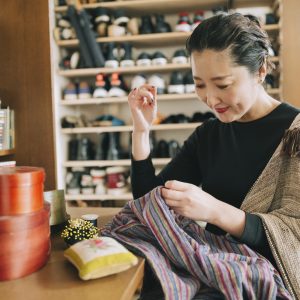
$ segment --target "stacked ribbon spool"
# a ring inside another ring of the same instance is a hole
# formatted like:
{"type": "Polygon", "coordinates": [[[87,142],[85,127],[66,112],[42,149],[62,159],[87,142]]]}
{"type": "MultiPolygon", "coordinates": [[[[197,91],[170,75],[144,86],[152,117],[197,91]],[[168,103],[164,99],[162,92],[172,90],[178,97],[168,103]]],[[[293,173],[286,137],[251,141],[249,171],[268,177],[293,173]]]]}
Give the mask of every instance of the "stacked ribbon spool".
{"type": "Polygon", "coordinates": [[[50,252],[50,237],[49,216],[50,206],[44,203],[43,193],[45,174],[43,168],[27,167],[0,167],[0,267],[0,280],[7,280],[19,278],[30,274],[36,271],[47,263],[50,252]]]}

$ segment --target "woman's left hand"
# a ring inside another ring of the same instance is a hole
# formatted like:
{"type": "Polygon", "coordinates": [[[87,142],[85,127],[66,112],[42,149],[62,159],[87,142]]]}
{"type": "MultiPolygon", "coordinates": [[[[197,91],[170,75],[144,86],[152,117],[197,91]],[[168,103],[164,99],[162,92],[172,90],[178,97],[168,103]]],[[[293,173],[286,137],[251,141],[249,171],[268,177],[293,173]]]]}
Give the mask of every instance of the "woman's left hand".
{"type": "Polygon", "coordinates": [[[211,195],[205,192],[200,188],[192,184],[178,181],[176,180],[172,180],[165,183],[165,188],[162,188],[162,196],[164,197],[166,204],[178,214],[189,218],[194,220],[207,222],[212,223],[217,214],[217,208],[220,201],[215,198],[211,195]]]}

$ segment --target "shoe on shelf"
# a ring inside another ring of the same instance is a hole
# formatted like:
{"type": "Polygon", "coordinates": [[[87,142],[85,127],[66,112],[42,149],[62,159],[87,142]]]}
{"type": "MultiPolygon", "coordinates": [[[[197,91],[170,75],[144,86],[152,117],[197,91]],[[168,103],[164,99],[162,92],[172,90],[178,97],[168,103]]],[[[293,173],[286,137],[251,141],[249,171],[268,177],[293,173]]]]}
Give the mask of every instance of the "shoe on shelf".
{"type": "Polygon", "coordinates": [[[126,34],[126,27],[113,24],[112,24],[108,26],[108,36],[111,37],[116,37],[125,36],[126,34]]]}
{"type": "Polygon", "coordinates": [[[270,74],[266,74],[268,75],[266,76],[263,84],[266,89],[270,89],[275,88],[276,84],[275,83],[275,79],[274,75],[270,74]]]}
{"type": "Polygon", "coordinates": [[[78,51],[74,51],[76,52],[73,52],[70,58],[70,68],[73,69],[77,69],[79,67],[80,63],[80,52],[78,51]]]}
{"type": "Polygon", "coordinates": [[[109,137],[108,133],[100,133],[99,136],[96,149],[96,154],[95,159],[98,160],[105,160],[107,156],[107,153],[109,145],[109,137]]]}
{"type": "Polygon", "coordinates": [[[67,40],[76,38],[76,34],[74,30],[71,28],[62,28],[58,31],[60,32],[59,35],[61,40],[67,40]]]}
{"type": "Polygon", "coordinates": [[[90,195],[94,194],[94,188],[92,176],[89,174],[82,174],[80,183],[81,187],[81,194],[86,195],[90,195]]]}
{"type": "Polygon", "coordinates": [[[173,31],[171,29],[171,28],[170,24],[165,21],[164,16],[165,15],[158,14],[156,15],[155,16],[156,22],[154,28],[154,32],[157,33],[164,33],[173,31]]]}
{"type": "Polygon", "coordinates": [[[130,43],[126,42],[127,43],[123,43],[122,48],[124,50],[124,54],[122,55],[121,56],[120,67],[130,67],[134,66],[135,63],[133,59],[132,58],[132,45],[130,43]]]}
{"type": "Polygon", "coordinates": [[[188,57],[186,51],[183,49],[179,49],[175,51],[172,58],[172,63],[179,64],[184,64],[188,62],[188,57]]]}
{"type": "Polygon", "coordinates": [[[151,17],[150,15],[145,15],[141,17],[141,25],[139,29],[139,33],[142,34],[149,34],[154,33],[154,27],[152,22],[151,17]]]}
{"type": "Polygon", "coordinates": [[[124,10],[118,9],[114,11],[113,14],[114,19],[113,23],[114,25],[126,27],[128,22],[129,22],[129,17],[125,14],[124,10]]]}
{"type": "Polygon", "coordinates": [[[68,82],[67,86],[66,87],[63,92],[63,96],[64,100],[76,100],[77,98],[77,90],[76,85],[72,82],[68,82]]]}
{"type": "Polygon", "coordinates": [[[70,61],[71,55],[69,54],[63,57],[62,58],[59,64],[60,68],[64,70],[69,70],[70,68],[70,61]]]}
{"type": "Polygon", "coordinates": [[[106,194],[106,187],[105,183],[106,179],[106,171],[102,169],[91,169],[90,174],[92,176],[92,180],[93,184],[95,187],[95,194],[98,195],[102,195],[106,194]]]}
{"type": "Polygon", "coordinates": [[[79,83],[78,92],[78,98],[81,99],[87,99],[91,98],[91,91],[89,85],[86,81],[82,81],[79,83]]]}
{"type": "Polygon", "coordinates": [[[128,90],[126,85],[121,75],[117,73],[112,73],[110,76],[110,88],[108,92],[108,96],[111,97],[124,97],[128,94],[128,90]]]}
{"type": "Polygon", "coordinates": [[[82,174],[84,174],[85,170],[84,168],[78,167],[77,168],[73,167],[70,172],[69,170],[66,175],[66,186],[67,194],[72,195],[79,195],[80,193],[80,183],[82,174]]]}
{"type": "Polygon", "coordinates": [[[107,49],[106,50],[106,56],[105,67],[110,68],[118,68],[119,64],[117,56],[118,52],[117,48],[115,47],[115,43],[111,42],[106,44],[107,49]]]}
{"type": "Polygon", "coordinates": [[[177,71],[173,71],[175,72],[172,72],[170,82],[168,88],[168,93],[171,94],[184,94],[185,90],[184,79],[182,72],[177,71]]]}
{"type": "Polygon", "coordinates": [[[185,93],[195,93],[195,83],[194,83],[192,71],[188,71],[185,75],[184,77],[184,81],[185,93]]]}
{"type": "Polygon", "coordinates": [[[278,23],[278,19],[275,15],[274,13],[268,13],[266,14],[265,15],[265,20],[264,20],[266,25],[272,24],[276,24],[278,23]]]}
{"type": "Polygon", "coordinates": [[[147,80],[146,81],[146,76],[143,74],[138,74],[136,75],[135,75],[131,81],[131,90],[134,90],[132,89],[137,88],[145,84],[146,84],[147,80]]]}
{"type": "Polygon", "coordinates": [[[61,28],[72,28],[72,25],[68,17],[67,16],[63,16],[59,18],[58,18],[57,22],[57,26],[61,28]]]}
{"type": "Polygon", "coordinates": [[[99,37],[106,37],[108,33],[108,27],[111,23],[111,19],[109,13],[107,9],[102,7],[99,7],[94,10],[93,11],[94,19],[94,23],[95,29],[98,34],[99,37]]]}
{"type": "Polygon", "coordinates": [[[191,21],[190,21],[188,12],[181,12],[179,15],[179,19],[176,26],[175,27],[175,31],[180,32],[190,32],[191,30],[191,21]]]}
{"type": "Polygon", "coordinates": [[[171,142],[170,140],[168,144],[169,152],[169,156],[172,158],[174,158],[180,150],[180,146],[178,142],[175,140],[171,140],[171,142]]]}
{"type": "Polygon", "coordinates": [[[163,139],[158,141],[157,146],[154,152],[155,152],[155,157],[160,158],[168,158],[170,157],[169,152],[169,146],[166,140],[163,139]]]}
{"type": "Polygon", "coordinates": [[[152,58],[151,55],[145,52],[142,52],[142,54],[141,52],[137,58],[136,63],[137,66],[150,66],[152,62],[152,58]]]}
{"type": "Polygon", "coordinates": [[[95,88],[93,94],[93,98],[104,98],[108,96],[108,84],[106,80],[105,79],[104,75],[101,73],[100,73],[96,75],[95,88]]]}
{"type": "Polygon", "coordinates": [[[121,126],[125,125],[125,123],[124,121],[113,116],[109,114],[104,114],[106,115],[102,115],[98,117],[97,117],[93,123],[93,126],[121,126]]]}
{"type": "Polygon", "coordinates": [[[120,150],[118,147],[119,143],[119,133],[115,132],[109,132],[109,145],[107,153],[107,155],[106,159],[109,160],[117,160],[121,159],[121,155],[120,150]]]}
{"type": "Polygon", "coordinates": [[[73,139],[69,140],[68,145],[68,160],[72,161],[77,160],[78,150],[79,140],[76,138],[71,138],[73,139]]]}
{"type": "Polygon", "coordinates": [[[126,179],[126,175],[127,171],[124,167],[109,167],[106,169],[107,179],[107,193],[113,195],[120,195],[128,192],[128,187],[126,179]]]}
{"type": "Polygon", "coordinates": [[[194,14],[193,22],[192,26],[192,30],[194,30],[204,19],[204,11],[202,10],[197,10],[194,14]]]}
{"type": "Polygon", "coordinates": [[[88,160],[93,160],[94,158],[94,143],[88,138],[84,137],[79,140],[77,158],[77,160],[83,161],[88,160]]]}
{"type": "Polygon", "coordinates": [[[204,122],[206,119],[205,115],[203,114],[205,113],[199,112],[195,112],[191,118],[190,121],[192,123],[204,122]]]}
{"type": "Polygon", "coordinates": [[[160,51],[156,51],[152,56],[152,60],[151,61],[152,65],[166,65],[167,63],[167,59],[165,55],[161,52],[160,51]]]}
{"type": "Polygon", "coordinates": [[[139,28],[138,19],[136,18],[131,18],[127,24],[127,33],[133,35],[138,35],[139,33],[139,28]]]}
{"type": "Polygon", "coordinates": [[[73,128],[78,127],[78,117],[69,115],[70,116],[66,116],[62,118],[61,123],[61,127],[64,128],[73,128]]]}
{"type": "Polygon", "coordinates": [[[175,116],[175,123],[188,123],[190,122],[190,118],[187,116],[181,113],[176,115],[175,116]]]}
{"type": "Polygon", "coordinates": [[[157,94],[165,94],[166,92],[165,79],[164,81],[163,77],[157,74],[154,74],[149,77],[148,82],[149,85],[154,86],[157,88],[157,94]]]}

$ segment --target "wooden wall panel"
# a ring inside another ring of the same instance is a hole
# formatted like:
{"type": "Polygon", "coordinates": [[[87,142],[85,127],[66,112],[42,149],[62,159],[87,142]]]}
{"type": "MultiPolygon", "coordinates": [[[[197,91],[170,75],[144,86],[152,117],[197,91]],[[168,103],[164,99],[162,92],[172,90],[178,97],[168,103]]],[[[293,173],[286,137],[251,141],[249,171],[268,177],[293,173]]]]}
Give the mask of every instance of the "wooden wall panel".
{"type": "Polygon", "coordinates": [[[282,45],[281,44],[282,64],[282,78],[283,96],[283,100],[288,102],[300,108],[300,85],[299,81],[300,59],[300,14],[300,0],[282,0],[282,35],[281,39],[282,45]]]}
{"type": "Polygon", "coordinates": [[[50,61],[50,53],[49,32],[48,1],[18,0],[0,0],[1,7],[0,14],[0,95],[3,103],[7,104],[15,110],[16,120],[16,154],[12,157],[8,157],[16,160],[18,165],[27,165],[44,167],[46,171],[46,180],[45,189],[55,189],[55,163],[53,131],[53,122],[51,84],[50,61]]]}

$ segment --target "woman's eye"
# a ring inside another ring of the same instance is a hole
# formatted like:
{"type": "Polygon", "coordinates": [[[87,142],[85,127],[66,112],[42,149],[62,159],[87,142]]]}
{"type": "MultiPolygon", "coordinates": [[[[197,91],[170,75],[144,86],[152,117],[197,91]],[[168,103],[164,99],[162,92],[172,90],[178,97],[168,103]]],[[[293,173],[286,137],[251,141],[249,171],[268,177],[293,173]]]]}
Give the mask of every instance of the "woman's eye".
{"type": "Polygon", "coordinates": [[[217,87],[220,89],[225,89],[229,87],[229,85],[221,85],[217,87]]]}
{"type": "Polygon", "coordinates": [[[205,85],[196,85],[197,90],[198,89],[202,89],[205,88],[205,85]]]}

